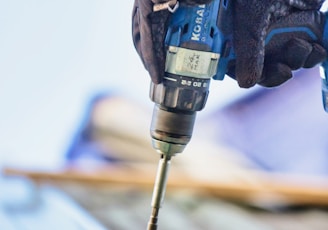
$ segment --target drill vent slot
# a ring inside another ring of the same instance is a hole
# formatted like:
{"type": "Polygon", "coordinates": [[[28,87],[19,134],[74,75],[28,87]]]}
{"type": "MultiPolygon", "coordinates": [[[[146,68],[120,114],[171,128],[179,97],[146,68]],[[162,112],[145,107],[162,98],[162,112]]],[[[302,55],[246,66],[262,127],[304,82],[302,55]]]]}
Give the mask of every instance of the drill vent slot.
{"type": "Polygon", "coordinates": [[[189,24],[185,24],[183,28],[182,33],[184,34],[188,33],[189,28],[189,24]]]}
{"type": "Polygon", "coordinates": [[[211,27],[210,33],[210,37],[213,38],[214,36],[214,31],[215,31],[213,27],[211,27]]]}

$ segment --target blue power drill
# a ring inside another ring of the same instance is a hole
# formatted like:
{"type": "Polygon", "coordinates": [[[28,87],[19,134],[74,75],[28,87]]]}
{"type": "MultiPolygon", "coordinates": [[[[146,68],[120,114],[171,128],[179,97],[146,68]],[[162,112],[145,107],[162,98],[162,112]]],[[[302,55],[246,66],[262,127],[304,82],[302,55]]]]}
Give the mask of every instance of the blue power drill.
{"type": "MultiPolygon", "coordinates": [[[[167,50],[165,72],[162,83],[158,84],[151,84],[150,91],[150,98],[155,103],[150,131],[152,139],[152,145],[161,155],[151,204],[153,209],[148,224],[148,230],[157,229],[158,214],[164,198],[171,157],[182,152],[190,140],[192,135],[196,113],[204,108],[209,92],[210,79],[223,80],[227,72],[229,63],[235,59],[232,41],[233,37],[231,1],[227,0],[215,0],[206,5],[190,6],[182,5],[173,13],[168,29],[165,44],[167,50]]],[[[323,45],[328,51],[328,26],[325,25],[326,17],[323,13],[308,11],[310,12],[302,12],[301,20],[294,20],[295,24],[290,25],[291,21],[287,18],[283,18],[268,29],[266,40],[266,52],[270,53],[282,46],[291,38],[296,37],[311,41],[315,41],[323,45]]],[[[323,89],[323,98],[325,110],[328,111],[328,61],[322,64],[324,70],[323,89]]]]}
{"type": "Polygon", "coordinates": [[[205,106],[209,91],[210,82],[211,78],[223,79],[227,68],[228,60],[233,59],[232,44],[232,19],[228,0],[215,0],[208,4],[199,5],[193,7],[182,5],[172,15],[165,42],[167,50],[165,72],[162,83],[158,84],[151,84],[150,91],[150,97],[155,103],[150,131],[152,139],[152,145],[161,155],[154,187],[152,202],[152,211],[150,219],[148,223],[148,230],[153,230],[157,229],[158,213],[164,198],[171,157],[182,152],[191,138],[197,111],[202,110],[205,106]]]}
{"type": "Polygon", "coordinates": [[[192,134],[196,113],[204,108],[209,93],[210,79],[223,79],[226,73],[228,61],[233,59],[232,40],[232,19],[229,5],[229,1],[214,0],[210,4],[191,7],[181,5],[178,9],[172,16],[170,25],[167,32],[165,43],[167,51],[165,70],[165,75],[161,84],[151,84],[150,91],[150,97],[155,103],[155,105],[151,127],[151,133],[154,148],[159,150],[167,155],[173,155],[182,151],[186,145],[190,140],[192,134]]]}

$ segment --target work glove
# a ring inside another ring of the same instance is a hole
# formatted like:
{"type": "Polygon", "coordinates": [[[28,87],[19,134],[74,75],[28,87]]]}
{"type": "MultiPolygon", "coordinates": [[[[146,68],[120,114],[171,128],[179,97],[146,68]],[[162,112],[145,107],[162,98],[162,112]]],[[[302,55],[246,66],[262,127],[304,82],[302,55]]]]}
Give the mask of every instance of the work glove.
{"type": "MultiPolygon", "coordinates": [[[[239,86],[243,88],[248,88],[258,84],[268,87],[280,85],[292,77],[292,70],[298,69],[302,67],[306,68],[310,68],[324,60],[327,57],[324,48],[317,43],[311,43],[305,40],[291,38],[284,46],[280,44],[278,49],[272,50],[266,56],[265,43],[268,28],[282,17],[287,17],[297,12],[308,10],[313,10],[318,11],[324,0],[235,0],[231,1],[233,9],[233,42],[236,58],[234,62],[230,63],[227,74],[238,81],[239,86]]],[[[164,7],[163,10],[153,11],[154,5],[164,2],[170,2],[172,1],[149,0],[135,0],[135,4],[133,14],[133,39],[135,47],[151,77],[154,83],[160,83],[164,74],[166,52],[164,45],[164,38],[166,33],[168,20],[170,16],[171,12],[164,7]]],[[[210,2],[210,0],[199,1],[193,1],[181,0],[180,3],[195,4],[200,4],[210,2]]],[[[297,20],[291,20],[291,24],[297,22],[297,20]]],[[[174,2],[169,9],[174,8],[174,2]]]]}
{"type": "Polygon", "coordinates": [[[160,83],[163,77],[165,69],[165,65],[166,51],[164,45],[164,40],[167,30],[167,26],[168,20],[173,12],[175,7],[178,7],[178,3],[192,5],[211,3],[211,0],[180,0],[179,2],[176,0],[135,0],[132,17],[132,32],[134,45],[145,67],[151,76],[151,80],[155,83],[160,83]]]}
{"type": "MultiPolygon", "coordinates": [[[[318,11],[325,0],[234,0],[233,25],[234,30],[233,39],[236,59],[234,68],[230,69],[228,74],[237,80],[240,87],[247,88],[251,87],[257,84],[268,87],[272,87],[280,85],[292,77],[292,71],[301,68],[310,68],[323,61],[326,57],[326,51],[320,44],[307,41],[301,38],[295,38],[291,37],[290,40],[283,45],[277,46],[275,50],[268,52],[265,47],[265,40],[267,35],[268,29],[282,18],[288,17],[290,24],[285,26],[292,26],[303,20],[304,15],[300,12],[309,11],[318,11]]],[[[276,39],[280,39],[278,35],[276,39]]]]}

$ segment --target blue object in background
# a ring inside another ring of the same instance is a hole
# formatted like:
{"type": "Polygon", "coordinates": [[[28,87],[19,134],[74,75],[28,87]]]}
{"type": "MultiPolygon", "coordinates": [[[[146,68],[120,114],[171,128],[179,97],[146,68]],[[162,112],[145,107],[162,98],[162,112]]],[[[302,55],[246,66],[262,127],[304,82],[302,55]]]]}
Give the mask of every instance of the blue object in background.
{"type": "Polygon", "coordinates": [[[94,127],[92,127],[92,114],[97,103],[104,99],[109,98],[112,96],[110,91],[106,92],[99,92],[94,95],[87,104],[83,114],[82,115],[82,119],[78,127],[76,132],[73,136],[71,143],[65,155],[68,161],[80,160],[78,159],[86,157],[95,159],[104,160],[107,162],[115,162],[118,160],[111,156],[107,149],[106,152],[98,142],[94,140],[93,134],[94,130],[94,127]]]}
{"type": "Polygon", "coordinates": [[[321,98],[321,85],[318,68],[308,70],[304,70],[296,72],[292,80],[279,87],[271,89],[264,88],[217,111],[211,119],[217,123],[217,129],[221,129],[219,139],[223,139],[226,144],[237,149],[261,168],[267,171],[282,173],[305,174],[309,175],[324,176],[328,176],[328,115],[323,108],[321,98]]]}

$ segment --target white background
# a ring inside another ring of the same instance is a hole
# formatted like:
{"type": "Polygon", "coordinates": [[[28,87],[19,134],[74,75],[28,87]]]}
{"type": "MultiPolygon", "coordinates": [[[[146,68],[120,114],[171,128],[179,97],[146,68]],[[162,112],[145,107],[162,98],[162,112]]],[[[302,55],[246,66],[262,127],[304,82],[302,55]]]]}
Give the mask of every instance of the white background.
{"type": "MultiPolygon", "coordinates": [[[[43,165],[47,166],[60,162],[70,139],[82,118],[86,102],[97,92],[103,90],[115,90],[122,94],[150,107],[153,107],[148,97],[149,77],[142,64],[133,46],[131,32],[131,17],[133,1],[75,0],[59,0],[55,1],[33,0],[25,1],[21,0],[9,1],[1,0],[0,5],[0,103],[1,107],[0,120],[0,157],[5,162],[43,165]]],[[[200,115],[210,112],[214,108],[221,106],[238,96],[250,92],[238,88],[236,82],[227,78],[223,81],[212,82],[209,101],[205,109],[200,115]]]]}

